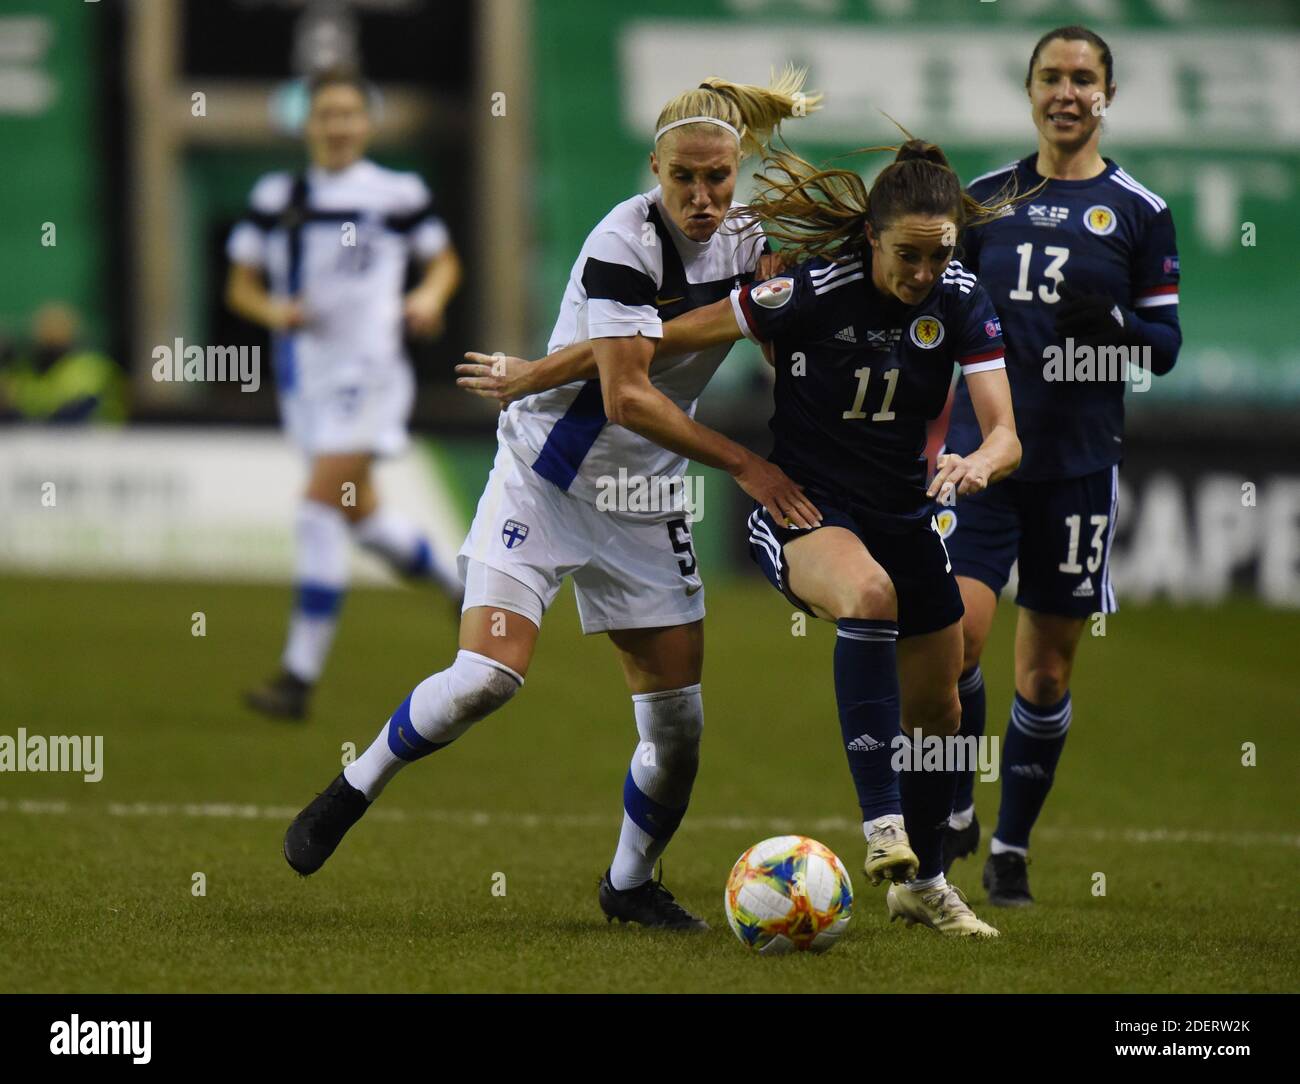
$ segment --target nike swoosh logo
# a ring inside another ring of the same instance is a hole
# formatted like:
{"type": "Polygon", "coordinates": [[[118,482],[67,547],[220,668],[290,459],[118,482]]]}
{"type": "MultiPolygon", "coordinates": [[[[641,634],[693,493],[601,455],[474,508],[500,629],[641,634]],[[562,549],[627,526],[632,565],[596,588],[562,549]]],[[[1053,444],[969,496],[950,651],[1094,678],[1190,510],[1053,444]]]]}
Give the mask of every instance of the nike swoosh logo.
{"type": "Polygon", "coordinates": [[[692,596],[697,593],[702,589],[702,585],[698,585],[696,586],[688,586],[686,589],[686,593],[688,597],[692,596]]]}
{"type": "Polygon", "coordinates": [[[684,300],[684,296],[680,297],[665,299],[656,297],[655,302],[656,307],[662,307],[684,300]]]}
{"type": "Polygon", "coordinates": [[[403,744],[410,750],[417,752],[419,751],[416,746],[412,745],[406,738],[403,731],[403,728],[399,726],[397,729],[397,735],[403,744]]]}

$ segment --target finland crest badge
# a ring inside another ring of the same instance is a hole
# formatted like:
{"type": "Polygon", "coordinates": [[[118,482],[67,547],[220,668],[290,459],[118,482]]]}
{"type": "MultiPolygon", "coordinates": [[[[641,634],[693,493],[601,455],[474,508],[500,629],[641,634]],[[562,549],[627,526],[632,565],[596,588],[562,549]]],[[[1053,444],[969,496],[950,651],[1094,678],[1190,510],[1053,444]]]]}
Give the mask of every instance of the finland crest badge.
{"type": "Polygon", "coordinates": [[[513,549],[523,544],[529,533],[528,525],[512,519],[508,519],[503,526],[501,532],[502,540],[507,549],[513,549]]]}

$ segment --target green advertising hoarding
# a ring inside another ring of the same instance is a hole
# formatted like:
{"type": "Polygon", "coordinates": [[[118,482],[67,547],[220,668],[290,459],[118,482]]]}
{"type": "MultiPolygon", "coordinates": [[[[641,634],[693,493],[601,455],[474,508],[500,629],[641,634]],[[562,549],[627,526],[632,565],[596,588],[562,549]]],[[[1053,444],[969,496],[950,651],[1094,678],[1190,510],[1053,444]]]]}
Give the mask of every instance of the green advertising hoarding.
{"type": "Polygon", "coordinates": [[[37,0],[0,0],[0,145],[5,169],[0,184],[0,262],[4,282],[0,294],[0,336],[25,335],[32,312],[45,301],[67,301],[81,312],[91,342],[102,342],[106,316],[100,285],[107,270],[104,264],[104,180],[97,160],[94,43],[96,8],[94,4],[48,3],[37,0]]]}
{"type": "MultiPolygon", "coordinates": [[[[1046,29],[1078,21],[1106,37],[1115,55],[1118,94],[1107,115],[1102,150],[1169,203],[1177,225],[1182,271],[1181,306],[1184,346],[1177,370],[1159,384],[1162,403],[1300,403],[1300,344],[1290,330],[1297,276],[1292,262],[1300,234],[1300,5],[1279,0],[1254,3],[1146,0],[1077,3],[1034,0],[657,0],[627,6],[571,0],[539,0],[535,8],[538,179],[536,212],[544,263],[534,299],[542,326],[549,327],[573,259],[589,230],[612,205],[654,184],[646,162],[656,116],[665,101],[709,75],[765,83],[772,68],[791,61],[809,68],[808,87],[827,93],[823,111],[785,126],[793,147],[817,161],[867,145],[897,142],[898,133],[884,113],[945,148],[955,168],[966,180],[1031,152],[1037,144],[1022,86],[1033,44],[1046,29]]],[[[885,162],[879,155],[856,160],[868,177],[885,162]]]]}

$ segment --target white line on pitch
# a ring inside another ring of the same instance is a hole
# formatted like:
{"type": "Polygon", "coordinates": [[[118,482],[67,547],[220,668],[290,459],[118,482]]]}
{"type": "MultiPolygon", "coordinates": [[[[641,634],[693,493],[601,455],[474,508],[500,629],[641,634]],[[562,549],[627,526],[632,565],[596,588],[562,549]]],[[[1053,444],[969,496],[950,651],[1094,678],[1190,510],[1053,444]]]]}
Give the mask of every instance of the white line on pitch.
{"type": "MultiPolygon", "coordinates": [[[[298,813],[298,807],[224,802],[186,803],[110,802],[103,806],[77,805],[64,801],[0,800],[0,813],[14,812],[29,815],[106,814],[124,818],[198,818],[289,821],[298,813]]],[[[1231,844],[1249,846],[1275,845],[1300,848],[1300,834],[1272,832],[1230,832],[1163,828],[1125,829],[1041,827],[1035,830],[1036,837],[1047,840],[1145,844],[1231,844]]],[[[467,827],[556,828],[610,828],[618,826],[618,815],[527,814],[468,810],[408,810],[378,807],[367,813],[367,819],[394,823],[431,822],[467,827]]],[[[827,817],[798,820],[789,818],[687,816],[680,830],[802,832],[861,831],[860,822],[841,817],[827,817]]]]}

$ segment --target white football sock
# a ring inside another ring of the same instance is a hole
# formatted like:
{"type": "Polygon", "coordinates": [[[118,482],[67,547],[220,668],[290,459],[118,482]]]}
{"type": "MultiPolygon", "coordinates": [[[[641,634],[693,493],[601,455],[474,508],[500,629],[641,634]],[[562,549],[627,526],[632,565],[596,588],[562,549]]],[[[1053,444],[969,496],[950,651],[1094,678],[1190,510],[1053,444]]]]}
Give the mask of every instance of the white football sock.
{"type": "Polygon", "coordinates": [[[921,879],[918,878],[906,883],[906,887],[910,890],[919,893],[943,886],[947,883],[945,877],[942,873],[929,878],[921,879]]]}
{"type": "Polygon", "coordinates": [[[882,827],[891,826],[901,830],[905,830],[904,817],[900,814],[890,814],[879,817],[872,821],[863,821],[864,836],[869,839],[873,831],[882,827]]]}
{"type": "Polygon", "coordinates": [[[973,821],[975,808],[973,804],[965,810],[951,812],[949,819],[949,826],[955,830],[964,830],[970,826],[973,821]]]}
{"type": "Polygon", "coordinates": [[[1006,845],[995,837],[991,840],[990,847],[990,853],[995,855],[1002,853],[1015,853],[1027,858],[1028,854],[1027,848],[1018,847],[1006,845]]]}
{"type": "Polygon", "coordinates": [[[337,624],[338,614],[349,579],[349,540],[346,520],[341,509],[306,499],[300,506],[296,521],[295,578],[297,594],[282,662],[283,668],[305,682],[314,683],[319,677],[332,642],[337,624]]]}
{"type": "Polygon", "coordinates": [[[616,890],[627,890],[651,879],[655,862],[662,854],[686,811],[698,767],[703,721],[701,686],[697,684],[680,689],[633,695],[635,720],[641,741],[634,753],[624,791],[624,817],[617,848],[610,870],[610,880],[616,890]]]}
{"type": "Polygon", "coordinates": [[[476,722],[507,703],[523,684],[523,678],[510,667],[480,654],[461,649],[450,667],[422,681],[383,727],[366,751],[343,770],[346,781],[373,801],[401,767],[456,740],[476,722]]]}

